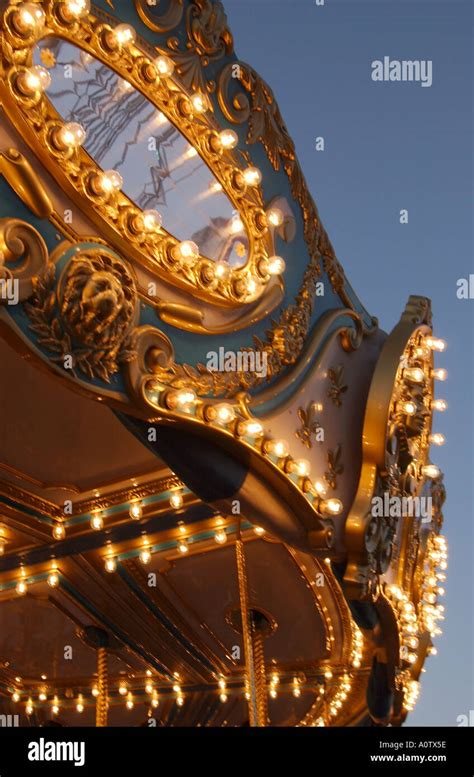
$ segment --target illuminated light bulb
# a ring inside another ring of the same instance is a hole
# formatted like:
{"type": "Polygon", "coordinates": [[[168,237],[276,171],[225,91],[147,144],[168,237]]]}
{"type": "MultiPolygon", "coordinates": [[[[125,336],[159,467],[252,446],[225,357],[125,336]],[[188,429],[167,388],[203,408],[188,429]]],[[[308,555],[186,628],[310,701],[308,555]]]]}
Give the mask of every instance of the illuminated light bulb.
{"type": "Polygon", "coordinates": [[[400,410],[408,415],[414,415],[416,412],[416,403],[411,401],[404,401],[406,402],[402,402],[398,405],[400,410]]]}
{"type": "Polygon", "coordinates": [[[223,703],[227,702],[228,698],[227,694],[225,693],[221,693],[219,697],[221,702],[223,703]]]}
{"type": "Polygon", "coordinates": [[[445,593],[445,589],[442,587],[438,587],[437,589],[437,593],[439,596],[443,596],[445,593]]]}
{"type": "Polygon", "coordinates": [[[136,33],[134,29],[131,25],[125,24],[119,24],[113,31],[113,35],[118,44],[121,46],[134,43],[136,37],[136,33]]]}
{"type": "Polygon", "coordinates": [[[446,342],[442,339],[431,336],[428,336],[423,339],[423,345],[433,351],[442,352],[446,349],[446,342]]]}
{"type": "Polygon", "coordinates": [[[229,150],[235,148],[238,142],[238,136],[236,132],[229,129],[224,129],[219,134],[219,138],[222,148],[229,150]]]}
{"type": "Polygon", "coordinates": [[[27,584],[24,580],[20,580],[16,585],[15,589],[17,594],[20,595],[25,595],[27,591],[27,584]]]}
{"type": "Polygon", "coordinates": [[[196,93],[191,97],[191,101],[195,112],[198,113],[205,113],[208,108],[208,103],[206,95],[200,93],[196,93]]]}
{"type": "Polygon", "coordinates": [[[84,711],[84,707],[83,698],[81,694],[80,696],[79,694],[78,699],[76,706],[76,710],[78,713],[82,713],[84,711]]]}
{"type": "Polygon", "coordinates": [[[18,692],[16,691],[14,691],[12,695],[12,700],[13,702],[17,702],[20,700],[20,696],[18,692]]]}
{"type": "Polygon", "coordinates": [[[239,425],[239,433],[246,435],[250,437],[256,437],[263,434],[263,425],[258,421],[252,420],[248,420],[239,425]]]}
{"type": "Polygon", "coordinates": [[[290,471],[294,472],[300,477],[308,477],[310,472],[311,467],[310,462],[304,459],[300,459],[292,461],[290,467],[290,471]]]}
{"type": "Polygon", "coordinates": [[[215,276],[220,280],[225,280],[229,276],[230,272],[230,266],[226,262],[222,261],[218,261],[214,267],[215,276]]]}
{"type": "Polygon", "coordinates": [[[413,649],[417,649],[419,645],[419,641],[416,637],[412,636],[410,636],[407,640],[407,645],[413,649]]]}
{"type": "Polygon", "coordinates": [[[443,368],[434,368],[431,372],[431,376],[436,380],[444,381],[447,379],[448,375],[447,370],[443,368]]]}
{"type": "Polygon", "coordinates": [[[360,668],[361,664],[361,661],[358,659],[354,659],[352,663],[353,667],[356,668],[360,668]]]}
{"type": "Polygon", "coordinates": [[[325,485],[320,481],[319,480],[315,480],[312,484],[314,489],[318,494],[322,495],[326,494],[327,489],[325,485]]]}
{"type": "Polygon", "coordinates": [[[324,677],[327,679],[332,679],[333,675],[332,671],[330,670],[326,670],[324,674],[324,677]]]}
{"type": "Polygon", "coordinates": [[[32,715],[34,711],[34,707],[32,703],[32,699],[30,698],[29,697],[28,702],[25,708],[25,711],[28,716],[30,716],[32,715]]]}
{"type": "Polygon", "coordinates": [[[53,700],[53,704],[51,710],[53,715],[57,715],[59,712],[59,704],[57,696],[55,696],[53,700]]]}
{"type": "Polygon", "coordinates": [[[156,69],[161,76],[171,76],[174,71],[174,63],[169,57],[165,56],[159,56],[154,62],[156,69]]]}
{"type": "Polygon", "coordinates": [[[259,169],[255,167],[248,167],[243,171],[242,175],[245,182],[248,186],[256,186],[260,184],[262,179],[262,175],[259,169]]]}
{"type": "Polygon", "coordinates": [[[215,542],[218,544],[225,544],[227,541],[227,535],[225,530],[223,529],[219,529],[215,532],[214,536],[215,542]]]}
{"type": "Polygon", "coordinates": [[[234,216],[231,221],[230,226],[230,230],[231,234],[238,234],[242,232],[244,228],[244,224],[239,216],[234,216]]]}
{"type": "Polygon", "coordinates": [[[91,692],[93,697],[97,698],[99,695],[99,690],[97,686],[94,686],[91,692]]]}
{"type": "Polygon", "coordinates": [[[148,682],[145,686],[145,690],[147,694],[153,694],[154,690],[154,688],[152,684],[148,682]]]}
{"type": "Polygon", "coordinates": [[[276,699],[278,695],[277,691],[275,688],[271,688],[269,692],[270,697],[274,699],[276,699]]]}
{"type": "Polygon", "coordinates": [[[447,409],[448,405],[445,399],[436,399],[431,401],[431,408],[432,410],[436,410],[439,412],[443,412],[447,409]]]}
{"type": "Polygon", "coordinates": [[[220,403],[215,406],[216,416],[216,420],[222,423],[227,424],[234,420],[236,416],[235,411],[232,405],[225,403],[220,403]]]}
{"type": "Polygon", "coordinates": [[[434,479],[438,477],[441,473],[441,472],[438,466],[433,464],[428,464],[421,467],[421,472],[423,476],[434,479]]]}
{"type": "Polygon", "coordinates": [[[184,703],[184,697],[181,695],[179,695],[176,700],[177,705],[180,707],[182,707],[184,703]]]}
{"type": "Polygon", "coordinates": [[[284,216],[282,211],[278,208],[274,207],[270,207],[266,212],[267,221],[270,225],[274,227],[278,227],[282,225],[284,220],[284,216]]]}
{"type": "Polygon", "coordinates": [[[421,368],[416,367],[410,368],[411,367],[403,369],[403,377],[412,382],[417,383],[422,383],[425,379],[425,374],[421,368]]]}
{"type": "Polygon", "coordinates": [[[185,554],[189,551],[189,547],[186,540],[184,538],[179,541],[178,545],[178,549],[181,554],[185,554]]]}
{"type": "Polygon", "coordinates": [[[266,265],[266,271],[269,275],[273,276],[280,275],[285,271],[286,266],[285,262],[281,257],[277,256],[272,256],[267,260],[266,265]]]}
{"type": "Polygon", "coordinates": [[[56,135],[56,139],[62,148],[70,148],[75,149],[82,146],[86,138],[86,131],[80,124],[73,122],[69,122],[59,129],[56,135]]]}
{"type": "Polygon", "coordinates": [[[143,512],[142,506],[139,502],[135,502],[133,503],[132,503],[129,509],[129,513],[130,517],[134,520],[138,520],[142,518],[143,512]]]}
{"type": "Polygon", "coordinates": [[[42,8],[38,5],[34,3],[30,3],[26,2],[19,5],[14,14],[12,19],[15,30],[22,35],[29,35],[35,33],[39,33],[43,28],[45,24],[45,14],[42,8]]]}
{"type": "Polygon", "coordinates": [[[264,447],[267,453],[271,454],[279,458],[283,458],[289,455],[289,448],[288,443],[284,440],[278,439],[276,440],[270,440],[266,442],[264,447]]]}
{"type": "Polygon", "coordinates": [[[129,693],[128,696],[126,703],[127,710],[128,709],[132,710],[134,706],[133,697],[131,693],[129,693]]]}
{"type": "Polygon", "coordinates": [[[51,571],[47,578],[47,582],[50,587],[52,588],[56,588],[59,584],[60,580],[59,576],[57,572],[53,570],[54,571],[51,571]]]}
{"type": "Polygon", "coordinates": [[[128,688],[126,683],[125,682],[121,682],[119,686],[119,694],[123,696],[127,695],[128,691],[128,688]]]}
{"type": "Polygon", "coordinates": [[[66,533],[64,525],[61,523],[56,523],[53,529],[53,537],[58,540],[63,540],[66,534],[66,533]]]}
{"type": "Polygon", "coordinates": [[[178,509],[182,507],[183,505],[183,498],[182,494],[178,493],[175,493],[170,496],[170,504],[174,509],[178,509]]]}
{"type": "Polygon", "coordinates": [[[259,526],[255,526],[253,527],[254,533],[258,536],[262,536],[264,535],[266,530],[263,527],[259,526]]]}
{"type": "Polygon", "coordinates": [[[103,529],[104,523],[103,517],[99,514],[95,514],[91,519],[90,524],[92,529],[97,531],[103,529]]]}
{"type": "Polygon", "coordinates": [[[408,653],[407,657],[407,661],[411,664],[415,663],[417,658],[416,654],[412,653],[408,653]]]}
{"type": "Polygon", "coordinates": [[[39,701],[41,701],[43,702],[47,700],[47,694],[43,691],[41,691],[38,696],[39,701]]]}
{"type": "Polygon", "coordinates": [[[105,569],[108,573],[112,573],[116,571],[117,567],[117,563],[115,558],[113,557],[107,557],[104,565],[105,569]]]}
{"type": "Polygon", "coordinates": [[[162,216],[157,210],[151,209],[143,212],[142,217],[144,230],[147,232],[152,232],[157,231],[161,227],[162,223],[162,216]]]}
{"type": "Polygon", "coordinates": [[[99,175],[99,187],[103,192],[107,194],[118,191],[122,188],[123,184],[123,179],[121,175],[117,171],[113,170],[107,170],[99,175]]]}
{"type": "Polygon", "coordinates": [[[184,265],[189,265],[196,261],[199,257],[199,248],[195,242],[188,240],[180,243],[172,249],[172,253],[173,257],[184,265]]]}
{"type": "Polygon", "coordinates": [[[65,0],[62,4],[61,13],[64,14],[65,18],[70,20],[82,18],[89,13],[91,5],[90,0],[65,0]]]}
{"type": "Polygon", "coordinates": [[[145,565],[150,563],[152,556],[150,549],[147,547],[140,552],[139,557],[141,563],[145,565]]]}
{"type": "Polygon", "coordinates": [[[17,83],[20,90],[22,92],[26,95],[31,95],[37,92],[42,93],[48,88],[51,83],[51,75],[43,66],[34,66],[29,68],[25,71],[19,74],[17,83]]]}
{"type": "Polygon", "coordinates": [[[331,515],[338,515],[342,512],[343,508],[342,502],[338,499],[334,498],[332,498],[325,500],[321,500],[320,504],[320,508],[323,513],[331,515]]]}
{"type": "Polygon", "coordinates": [[[155,708],[157,708],[159,705],[159,699],[155,696],[151,701],[152,706],[155,708]]]}
{"type": "Polygon", "coordinates": [[[176,407],[180,410],[185,410],[196,401],[197,397],[195,392],[188,389],[184,389],[179,391],[173,392],[167,397],[167,402],[168,406],[172,409],[176,407]]]}
{"type": "Polygon", "coordinates": [[[256,280],[252,276],[248,276],[245,282],[246,286],[246,290],[248,294],[252,295],[256,292],[257,288],[257,284],[256,280]]]}
{"type": "Polygon", "coordinates": [[[445,437],[443,434],[439,433],[434,433],[429,436],[429,442],[433,444],[439,446],[444,445],[445,441],[445,437]]]}

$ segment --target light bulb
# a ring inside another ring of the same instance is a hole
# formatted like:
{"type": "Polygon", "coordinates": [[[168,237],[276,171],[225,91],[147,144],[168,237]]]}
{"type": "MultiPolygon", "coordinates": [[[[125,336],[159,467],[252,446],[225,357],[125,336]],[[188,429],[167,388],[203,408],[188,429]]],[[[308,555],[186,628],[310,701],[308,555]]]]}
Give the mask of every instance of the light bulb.
{"type": "Polygon", "coordinates": [[[249,167],[244,170],[242,174],[245,182],[249,186],[256,186],[260,184],[262,179],[262,175],[259,169],[255,167],[249,167]]]}
{"type": "Polygon", "coordinates": [[[325,495],[327,490],[324,484],[320,481],[316,480],[312,482],[312,485],[314,489],[319,495],[325,495]]]}
{"type": "Polygon", "coordinates": [[[82,696],[78,696],[78,701],[76,705],[76,710],[78,713],[82,713],[84,711],[84,707],[83,700],[82,696]]]}
{"type": "Polygon", "coordinates": [[[286,266],[285,261],[281,257],[277,256],[271,256],[267,261],[266,266],[266,270],[269,275],[273,276],[277,275],[281,275],[285,270],[286,266]]]}
{"type": "Polygon", "coordinates": [[[254,295],[257,289],[257,284],[255,278],[252,276],[248,276],[246,279],[246,290],[249,295],[254,295]]]}
{"type": "Polygon", "coordinates": [[[208,108],[208,103],[207,98],[204,94],[200,93],[196,93],[191,97],[191,101],[195,112],[198,113],[204,113],[208,108]]]}
{"type": "Polygon", "coordinates": [[[147,232],[152,232],[157,231],[161,227],[162,223],[162,216],[157,210],[151,209],[143,212],[142,217],[144,230],[147,232]]]}
{"type": "Polygon", "coordinates": [[[169,57],[165,56],[159,56],[155,61],[155,65],[156,69],[161,76],[169,76],[173,74],[174,68],[174,63],[169,57]]]}
{"type": "Polygon", "coordinates": [[[147,547],[142,550],[139,555],[139,558],[142,564],[146,565],[146,564],[150,563],[152,556],[152,555],[149,548],[147,547]]]}
{"type": "Polygon", "coordinates": [[[155,696],[151,701],[152,706],[155,708],[157,708],[159,705],[159,699],[155,696]]]}
{"type": "Polygon", "coordinates": [[[251,419],[240,423],[238,430],[239,434],[244,435],[251,437],[256,437],[263,434],[263,425],[258,421],[251,419]]]}
{"type": "Polygon", "coordinates": [[[61,12],[67,20],[72,20],[81,18],[85,16],[89,13],[91,5],[90,0],[64,0],[61,4],[61,12]]]}
{"type": "Polygon", "coordinates": [[[98,174],[96,179],[97,189],[104,194],[110,194],[119,191],[123,185],[123,178],[116,170],[108,170],[98,174]]]}
{"type": "Polygon", "coordinates": [[[183,498],[182,494],[178,493],[175,493],[170,496],[170,504],[172,508],[176,509],[180,509],[183,505],[183,498]]]}
{"type": "Polygon", "coordinates": [[[225,544],[227,541],[227,535],[224,529],[219,529],[214,533],[214,538],[217,544],[225,544]]]}
{"type": "Polygon", "coordinates": [[[264,535],[266,530],[263,527],[259,526],[254,526],[253,531],[254,529],[254,533],[258,536],[262,536],[264,535]]]}
{"type": "Polygon", "coordinates": [[[91,528],[97,531],[103,529],[104,523],[103,517],[99,514],[95,514],[97,515],[93,515],[90,522],[91,528]]]}
{"type": "Polygon", "coordinates": [[[302,459],[298,459],[291,462],[290,471],[296,473],[300,477],[306,477],[309,475],[311,466],[309,461],[302,459]]]}
{"type": "Polygon", "coordinates": [[[448,405],[445,399],[434,399],[431,403],[431,409],[439,412],[443,412],[447,409],[448,405]]]}
{"type": "Polygon", "coordinates": [[[56,588],[59,584],[60,581],[58,573],[56,571],[52,571],[48,576],[47,581],[48,585],[53,588],[56,588]]]}
{"type": "Polygon", "coordinates": [[[57,702],[55,702],[52,706],[51,710],[53,715],[57,715],[59,712],[59,706],[57,702]]]}
{"type": "Polygon", "coordinates": [[[25,709],[26,714],[29,716],[33,714],[34,709],[31,698],[29,698],[26,706],[25,709]]]}
{"type": "Polygon", "coordinates": [[[125,682],[121,682],[119,686],[119,694],[123,696],[127,695],[128,691],[128,688],[126,683],[125,682]]]}
{"type": "Polygon", "coordinates": [[[167,404],[170,409],[177,408],[180,410],[185,410],[196,401],[197,397],[196,393],[194,391],[187,389],[182,389],[182,390],[171,392],[167,397],[167,404]]]}
{"type": "Polygon", "coordinates": [[[194,263],[199,257],[199,248],[195,242],[188,240],[187,241],[183,241],[177,245],[172,249],[172,254],[175,259],[185,266],[194,263]]]}
{"type": "Polygon", "coordinates": [[[20,595],[25,595],[27,591],[27,584],[24,580],[20,580],[16,585],[15,589],[17,594],[20,595]]]}
{"type": "Polygon", "coordinates": [[[68,122],[62,127],[58,131],[55,138],[59,145],[64,148],[70,148],[74,149],[80,147],[84,142],[86,138],[86,132],[80,124],[73,122],[68,122]]]}
{"type": "Polygon", "coordinates": [[[403,377],[408,380],[415,383],[422,383],[425,379],[425,374],[421,368],[415,367],[410,367],[403,369],[403,377]]]}
{"type": "Polygon", "coordinates": [[[423,340],[424,345],[431,350],[439,352],[443,352],[446,348],[446,342],[442,339],[431,336],[427,336],[423,340]]]}
{"type": "Polygon", "coordinates": [[[444,381],[447,379],[448,375],[447,370],[443,368],[434,368],[431,372],[432,377],[437,380],[444,381]]]}
{"type": "Polygon", "coordinates": [[[278,695],[277,691],[275,688],[271,688],[269,694],[271,698],[276,699],[278,695]]]}
{"type": "Polygon", "coordinates": [[[12,701],[17,702],[20,700],[20,696],[18,692],[16,690],[12,695],[12,701]]]}
{"type": "Polygon", "coordinates": [[[184,538],[179,541],[178,545],[178,549],[181,554],[186,554],[189,550],[189,548],[186,540],[184,538]]]}
{"type": "Polygon", "coordinates": [[[91,692],[93,697],[97,698],[99,695],[99,690],[97,686],[94,686],[91,692]]]}
{"type": "Polygon", "coordinates": [[[216,420],[220,422],[225,424],[229,423],[234,420],[236,416],[235,411],[232,405],[225,403],[220,403],[214,406],[216,414],[216,420]]]}
{"type": "Polygon", "coordinates": [[[64,525],[61,523],[57,523],[54,525],[53,532],[53,537],[58,540],[63,540],[66,534],[66,533],[64,525]]]}
{"type": "Polygon", "coordinates": [[[45,24],[45,14],[42,8],[38,4],[26,2],[19,5],[16,10],[12,18],[13,24],[16,31],[22,35],[38,34],[43,28],[45,24]]]}
{"type": "Polygon", "coordinates": [[[238,234],[242,232],[244,228],[244,224],[239,216],[235,216],[231,219],[230,226],[230,230],[231,234],[238,234]]]}
{"type": "Polygon", "coordinates": [[[176,702],[179,707],[182,707],[184,703],[184,697],[180,695],[180,696],[177,697],[176,702]]]}
{"type": "Polygon", "coordinates": [[[330,498],[325,500],[321,500],[319,507],[324,514],[333,515],[338,515],[342,512],[343,508],[342,502],[338,499],[334,498],[330,498]]]}
{"type": "Polygon", "coordinates": [[[41,66],[33,66],[24,71],[19,74],[17,82],[21,92],[27,95],[32,95],[37,92],[42,93],[51,85],[51,76],[48,70],[41,66]]]}
{"type": "Polygon", "coordinates": [[[223,129],[219,134],[219,138],[222,148],[229,150],[235,148],[238,142],[238,136],[234,130],[228,129],[223,129]]]}
{"type": "Polygon", "coordinates": [[[142,505],[138,502],[134,502],[136,503],[132,503],[129,509],[129,513],[130,517],[134,520],[138,520],[142,518],[143,512],[142,505]]]}
{"type": "Polygon", "coordinates": [[[223,703],[227,702],[228,698],[227,694],[225,693],[221,693],[219,699],[220,697],[220,701],[223,703]]]}
{"type": "Polygon", "coordinates": [[[289,448],[288,443],[284,440],[278,439],[276,440],[270,440],[266,442],[264,447],[267,453],[269,453],[279,458],[283,458],[287,456],[289,452],[289,448]]]}
{"type": "Polygon", "coordinates": [[[434,433],[429,435],[429,441],[433,444],[439,446],[444,445],[445,441],[445,437],[443,434],[439,433],[434,433]]]}
{"type": "Polygon", "coordinates": [[[225,280],[229,276],[230,272],[230,267],[226,262],[222,261],[217,261],[214,268],[215,276],[220,280],[225,280]]]}
{"type": "Polygon", "coordinates": [[[134,705],[133,698],[131,693],[129,693],[128,696],[126,704],[127,709],[133,709],[134,705]]]}
{"type": "Polygon", "coordinates": [[[134,43],[136,37],[136,33],[134,29],[131,25],[127,24],[120,24],[113,30],[113,34],[117,42],[121,46],[134,43]]]}
{"type": "Polygon", "coordinates": [[[145,686],[145,691],[146,693],[151,695],[153,693],[154,689],[152,684],[148,682],[145,686]]]}
{"type": "Polygon", "coordinates": [[[407,401],[399,403],[399,407],[400,411],[405,413],[408,415],[414,415],[416,412],[416,403],[412,401],[407,401]]]}
{"type": "Polygon", "coordinates": [[[284,220],[284,216],[282,211],[278,208],[274,207],[270,207],[266,212],[267,221],[270,225],[274,227],[278,227],[282,225],[284,220]]]}
{"type": "Polygon", "coordinates": [[[47,700],[47,694],[43,691],[39,693],[38,697],[39,701],[43,702],[47,700]]]}
{"type": "Polygon", "coordinates": [[[108,573],[112,573],[116,571],[117,567],[117,565],[116,561],[114,557],[107,557],[104,565],[105,569],[108,573]]]}
{"type": "Polygon", "coordinates": [[[301,695],[301,689],[298,687],[296,685],[293,689],[293,696],[297,698],[299,698],[301,695]]]}
{"type": "Polygon", "coordinates": [[[433,479],[437,478],[440,474],[440,470],[438,466],[433,464],[428,464],[421,467],[421,472],[424,477],[432,478],[433,479]]]}

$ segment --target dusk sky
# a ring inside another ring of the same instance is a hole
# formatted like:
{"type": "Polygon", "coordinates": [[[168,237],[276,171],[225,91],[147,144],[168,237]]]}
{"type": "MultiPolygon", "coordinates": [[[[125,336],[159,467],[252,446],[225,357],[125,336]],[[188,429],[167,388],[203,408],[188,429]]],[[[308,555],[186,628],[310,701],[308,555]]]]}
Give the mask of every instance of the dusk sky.
{"type": "Polygon", "coordinates": [[[472,344],[474,300],[458,300],[456,282],[474,272],[472,257],[472,4],[467,0],[326,0],[322,7],[313,0],[225,0],[225,5],[239,58],[252,65],[274,90],[322,219],[348,277],[363,303],[387,332],[396,324],[410,294],[420,294],[432,298],[435,334],[448,340],[448,350],[436,362],[449,370],[449,380],[440,386],[437,396],[448,399],[449,410],[435,419],[434,430],[446,434],[447,444],[433,453],[433,459],[443,469],[448,496],[444,511],[449,558],[444,635],[436,640],[438,655],[427,660],[419,702],[405,725],[457,726],[457,718],[473,709],[473,611],[472,486],[473,459],[472,344]],[[431,61],[432,84],[372,81],[372,61],[385,59],[431,61]],[[315,151],[315,137],[325,139],[325,151],[315,151]],[[400,210],[408,209],[408,224],[400,224],[400,210]]]}

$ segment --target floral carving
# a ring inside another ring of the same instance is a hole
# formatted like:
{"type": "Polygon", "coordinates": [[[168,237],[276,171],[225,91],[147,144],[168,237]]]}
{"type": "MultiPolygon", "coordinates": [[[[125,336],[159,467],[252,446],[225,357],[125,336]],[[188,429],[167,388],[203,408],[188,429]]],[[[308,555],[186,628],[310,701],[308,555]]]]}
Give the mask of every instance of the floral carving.
{"type": "Polygon", "coordinates": [[[335,406],[340,407],[342,404],[342,395],[347,391],[348,387],[343,381],[344,369],[342,365],[328,369],[328,377],[330,382],[330,386],[327,392],[327,394],[335,406]]]}
{"type": "Polygon", "coordinates": [[[337,489],[337,477],[342,474],[343,474],[344,470],[341,460],[342,449],[339,443],[334,450],[329,449],[327,453],[327,470],[324,474],[324,478],[328,485],[333,489],[337,489]]]}
{"type": "Polygon", "coordinates": [[[298,410],[298,416],[302,425],[300,429],[296,431],[295,435],[306,447],[311,448],[313,444],[312,436],[316,435],[321,426],[316,418],[316,414],[318,407],[315,402],[310,402],[305,410],[302,406],[298,410]]]}

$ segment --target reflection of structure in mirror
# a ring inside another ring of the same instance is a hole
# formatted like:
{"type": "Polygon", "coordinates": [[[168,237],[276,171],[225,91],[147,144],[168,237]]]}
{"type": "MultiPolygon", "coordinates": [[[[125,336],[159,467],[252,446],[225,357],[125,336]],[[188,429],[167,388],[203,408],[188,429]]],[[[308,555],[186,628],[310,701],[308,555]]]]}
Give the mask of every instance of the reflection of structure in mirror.
{"type": "Polygon", "coordinates": [[[122,191],[144,210],[158,210],[162,215],[164,228],[178,239],[190,239],[197,243],[201,253],[211,259],[228,261],[232,267],[244,266],[248,257],[248,237],[243,223],[212,173],[194,148],[173,124],[130,84],[108,67],[69,42],[50,37],[42,40],[35,54],[35,64],[48,68],[52,80],[46,94],[58,112],[67,122],[76,122],[84,128],[87,135],[82,146],[104,170],[116,170],[123,179],[122,191]]]}

